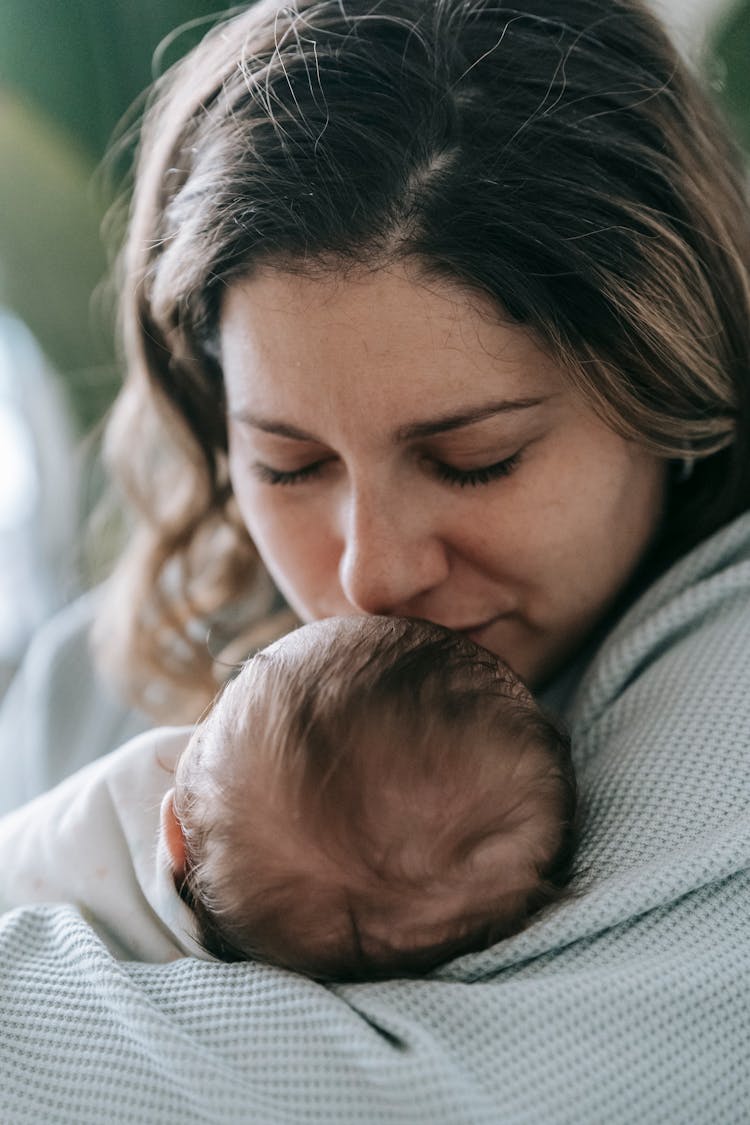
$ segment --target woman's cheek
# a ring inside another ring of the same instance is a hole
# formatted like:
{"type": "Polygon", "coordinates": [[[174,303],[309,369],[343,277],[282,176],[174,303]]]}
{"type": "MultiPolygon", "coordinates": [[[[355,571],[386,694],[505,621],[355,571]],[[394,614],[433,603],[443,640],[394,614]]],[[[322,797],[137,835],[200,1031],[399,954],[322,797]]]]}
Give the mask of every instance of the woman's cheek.
{"type": "Polygon", "coordinates": [[[326,519],[311,505],[307,505],[296,497],[275,496],[286,486],[261,486],[256,489],[245,491],[244,503],[239,504],[243,519],[266,568],[285,599],[301,619],[308,621],[338,611],[337,600],[333,586],[337,588],[337,554],[334,540],[326,519]],[[330,599],[333,603],[330,609],[325,608],[330,599]]]}

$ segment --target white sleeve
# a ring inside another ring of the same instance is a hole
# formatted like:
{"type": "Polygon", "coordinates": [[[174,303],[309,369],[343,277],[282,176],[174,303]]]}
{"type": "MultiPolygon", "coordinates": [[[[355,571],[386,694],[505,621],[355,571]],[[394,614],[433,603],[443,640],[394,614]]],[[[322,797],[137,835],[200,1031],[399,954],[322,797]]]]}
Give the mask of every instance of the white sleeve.
{"type": "Polygon", "coordinates": [[[200,951],[190,939],[194,929],[192,916],[177,895],[158,846],[160,811],[163,795],[172,784],[176,762],[188,742],[192,728],[160,728],[140,735],[110,754],[100,758],[25,805],[0,818],[0,913],[35,903],[67,903],[77,908],[117,957],[159,963],[200,951]]]}
{"type": "Polygon", "coordinates": [[[32,642],[25,659],[0,708],[0,816],[55,785],[65,777],[151,726],[146,716],[129,709],[117,700],[96,673],[89,649],[88,636],[96,601],[95,592],[79,599],[56,616],[42,628],[32,642]]]}

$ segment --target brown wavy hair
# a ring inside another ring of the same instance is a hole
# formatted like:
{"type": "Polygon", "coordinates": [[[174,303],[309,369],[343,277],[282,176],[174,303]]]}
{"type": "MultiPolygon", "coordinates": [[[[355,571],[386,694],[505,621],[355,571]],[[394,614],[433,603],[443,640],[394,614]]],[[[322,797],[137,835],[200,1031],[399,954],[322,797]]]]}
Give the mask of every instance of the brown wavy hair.
{"type": "Polygon", "coordinates": [[[121,265],[121,322],[128,376],[108,428],[107,455],[134,515],[129,540],[114,575],[99,627],[100,649],[129,696],[156,714],[193,717],[217,686],[201,622],[240,623],[271,606],[270,584],[237,513],[228,476],[224,391],[216,337],[222,296],[231,282],[264,262],[302,271],[380,265],[406,258],[493,299],[552,354],[603,421],[654,454],[693,463],[691,479],[673,486],[658,546],[665,564],[747,508],[750,491],[750,301],[749,297],[750,227],[740,159],[709,101],[657,22],[637,0],[337,0],[260,0],[223,22],[157,84],[142,132],[129,228],[121,265]]]}

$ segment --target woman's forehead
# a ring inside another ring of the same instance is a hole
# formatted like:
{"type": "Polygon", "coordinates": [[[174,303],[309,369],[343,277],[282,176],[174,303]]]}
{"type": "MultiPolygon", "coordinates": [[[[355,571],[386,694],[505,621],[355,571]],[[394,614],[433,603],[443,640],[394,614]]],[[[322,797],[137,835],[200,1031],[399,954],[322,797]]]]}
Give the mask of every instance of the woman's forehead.
{"type": "Polygon", "coordinates": [[[268,270],[229,287],[221,318],[222,357],[230,412],[286,408],[290,394],[301,409],[323,403],[327,396],[359,408],[385,396],[403,424],[446,412],[477,409],[488,399],[511,404],[541,399],[563,389],[563,372],[525,329],[510,322],[488,297],[468,292],[448,281],[425,279],[402,265],[352,276],[331,274],[311,277],[268,270]]]}

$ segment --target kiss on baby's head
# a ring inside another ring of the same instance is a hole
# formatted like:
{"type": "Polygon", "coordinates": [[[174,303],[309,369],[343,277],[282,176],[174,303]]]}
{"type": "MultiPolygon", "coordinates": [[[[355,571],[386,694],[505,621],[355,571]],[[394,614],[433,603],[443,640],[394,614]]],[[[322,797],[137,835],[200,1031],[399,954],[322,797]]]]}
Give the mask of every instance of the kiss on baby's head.
{"type": "Polygon", "coordinates": [[[573,855],[576,789],[567,739],[538,708],[527,690],[501,660],[464,638],[427,622],[391,617],[349,617],[305,626],[254,656],[225,689],[179,761],[173,792],[165,799],[164,828],[178,886],[196,914],[200,937],[207,950],[224,960],[260,959],[326,979],[360,979],[423,972],[456,955],[485,947],[521,929],[536,910],[559,897],[570,876],[573,855]]]}

